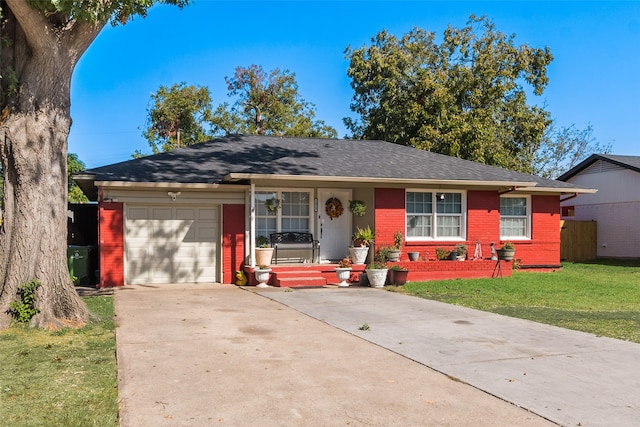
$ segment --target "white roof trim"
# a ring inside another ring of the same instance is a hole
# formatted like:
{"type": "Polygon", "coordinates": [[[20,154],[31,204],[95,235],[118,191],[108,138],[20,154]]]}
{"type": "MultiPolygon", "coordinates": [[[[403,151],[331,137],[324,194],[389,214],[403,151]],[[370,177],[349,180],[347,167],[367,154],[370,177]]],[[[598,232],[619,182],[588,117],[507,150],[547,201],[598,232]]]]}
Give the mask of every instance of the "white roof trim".
{"type": "Polygon", "coordinates": [[[232,190],[245,189],[249,187],[248,185],[240,184],[218,184],[196,183],[157,182],[139,182],[117,181],[95,181],[95,187],[114,188],[142,188],[146,189],[151,188],[174,188],[183,189],[206,190],[220,189],[225,190],[232,190]]]}
{"type": "Polygon", "coordinates": [[[597,189],[581,188],[578,187],[574,188],[567,188],[545,187],[535,187],[516,188],[514,192],[537,193],[543,193],[566,194],[572,194],[576,193],[585,194],[592,194],[597,192],[597,189]]]}

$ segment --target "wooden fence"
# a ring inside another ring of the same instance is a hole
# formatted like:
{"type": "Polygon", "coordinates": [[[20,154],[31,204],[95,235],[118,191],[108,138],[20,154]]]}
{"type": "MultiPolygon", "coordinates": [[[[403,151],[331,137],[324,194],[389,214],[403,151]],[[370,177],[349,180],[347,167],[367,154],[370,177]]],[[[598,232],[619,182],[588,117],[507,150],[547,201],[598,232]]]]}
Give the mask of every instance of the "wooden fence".
{"type": "Polygon", "coordinates": [[[583,261],[597,258],[597,221],[584,221],[560,220],[560,235],[561,239],[560,256],[562,261],[583,261]]]}

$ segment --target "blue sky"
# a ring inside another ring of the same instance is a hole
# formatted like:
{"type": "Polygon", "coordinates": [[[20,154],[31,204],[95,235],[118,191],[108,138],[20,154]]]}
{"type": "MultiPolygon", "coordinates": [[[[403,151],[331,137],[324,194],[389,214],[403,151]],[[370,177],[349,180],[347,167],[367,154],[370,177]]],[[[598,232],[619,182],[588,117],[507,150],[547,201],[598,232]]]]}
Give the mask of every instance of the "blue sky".
{"type": "Polygon", "coordinates": [[[343,52],[347,46],[362,47],[382,28],[400,37],[415,26],[441,34],[447,26],[464,27],[470,14],[488,16],[503,33],[516,35],[516,43],[539,47],[549,46],[555,59],[548,68],[549,84],[542,96],[533,98],[528,102],[544,105],[560,126],[574,125],[581,129],[591,124],[598,142],[612,145],[614,154],[640,155],[640,2],[570,2],[552,1],[548,2],[368,1],[343,2],[339,1],[310,2],[300,1],[269,2],[195,0],[193,4],[183,9],[163,5],[153,7],[145,19],[138,17],[124,26],[106,27],[83,56],[73,74],[71,111],[73,122],[69,139],[69,152],[77,153],[89,168],[131,159],[134,150],[151,151],[141,134],[145,124],[150,95],[161,85],[169,86],[178,82],[209,87],[215,107],[228,99],[223,77],[232,75],[237,66],[260,65],[267,71],[278,68],[295,72],[301,96],[316,105],[317,117],[337,129],[342,138],[347,132],[342,123],[343,117],[352,115],[349,106],[353,93],[346,75],[348,64],[343,52]]]}

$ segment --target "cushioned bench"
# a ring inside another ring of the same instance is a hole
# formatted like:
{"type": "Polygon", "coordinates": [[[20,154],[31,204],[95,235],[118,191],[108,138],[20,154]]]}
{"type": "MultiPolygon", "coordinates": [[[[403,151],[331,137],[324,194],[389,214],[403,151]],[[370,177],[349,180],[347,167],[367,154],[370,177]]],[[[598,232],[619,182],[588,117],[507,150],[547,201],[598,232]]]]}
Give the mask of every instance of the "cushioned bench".
{"type": "Polygon", "coordinates": [[[315,263],[316,257],[316,247],[319,253],[320,245],[319,241],[313,239],[313,234],[301,232],[282,232],[280,233],[274,233],[270,234],[270,243],[274,250],[274,263],[277,264],[278,258],[278,249],[311,249],[312,253],[311,261],[315,263]]]}

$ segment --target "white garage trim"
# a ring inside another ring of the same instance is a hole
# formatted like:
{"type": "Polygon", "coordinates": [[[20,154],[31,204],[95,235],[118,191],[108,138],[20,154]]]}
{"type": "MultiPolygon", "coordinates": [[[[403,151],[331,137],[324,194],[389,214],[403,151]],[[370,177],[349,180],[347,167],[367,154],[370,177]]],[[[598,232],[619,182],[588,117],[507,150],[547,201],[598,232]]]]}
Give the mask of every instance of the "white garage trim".
{"type": "Polygon", "coordinates": [[[220,232],[220,208],[216,205],[205,206],[201,205],[171,204],[125,204],[124,214],[125,258],[125,283],[130,284],[192,283],[219,282],[220,232]]]}

